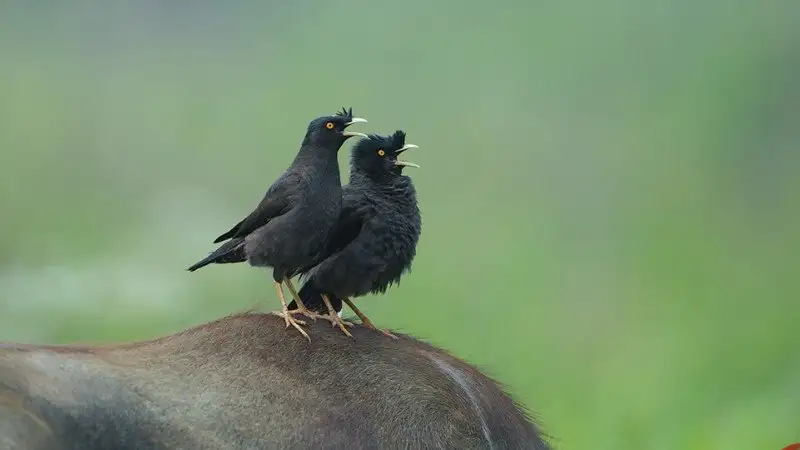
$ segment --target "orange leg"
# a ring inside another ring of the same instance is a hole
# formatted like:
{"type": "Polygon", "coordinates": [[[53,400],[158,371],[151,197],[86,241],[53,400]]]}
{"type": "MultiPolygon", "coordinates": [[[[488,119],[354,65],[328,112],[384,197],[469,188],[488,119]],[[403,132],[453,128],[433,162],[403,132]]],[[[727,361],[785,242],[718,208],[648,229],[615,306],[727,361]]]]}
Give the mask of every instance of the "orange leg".
{"type": "Polygon", "coordinates": [[[273,312],[272,314],[285,318],[286,328],[292,325],[310,342],[312,341],[307,333],[300,325],[305,325],[305,322],[300,320],[295,319],[292,315],[296,310],[290,312],[283,292],[281,283],[275,281],[275,287],[282,305],[282,312],[273,312]]]}
{"type": "Polygon", "coordinates": [[[312,320],[316,321],[317,318],[327,318],[324,316],[311,311],[305,306],[292,283],[290,279],[287,276],[284,280],[297,305],[297,308],[291,311],[291,314],[302,314],[307,317],[311,318],[312,320]]]}
{"type": "Polygon", "coordinates": [[[353,324],[342,320],[338,315],[332,305],[327,295],[325,294],[321,294],[323,301],[328,309],[329,314],[325,318],[331,321],[332,326],[338,326],[343,332],[343,333],[352,338],[352,334],[348,331],[345,325],[353,327],[353,324]]]}
{"type": "Polygon", "coordinates": [[[398,337],[394,335],[385,329],[379,329],[376,327],[374,325],[367,316],[362,313],[348,298],[341,299],[351,308],[360,319],[365,327],[375,330],[379,331],[385,335],[394,339],[398,339],[398,337]]]}

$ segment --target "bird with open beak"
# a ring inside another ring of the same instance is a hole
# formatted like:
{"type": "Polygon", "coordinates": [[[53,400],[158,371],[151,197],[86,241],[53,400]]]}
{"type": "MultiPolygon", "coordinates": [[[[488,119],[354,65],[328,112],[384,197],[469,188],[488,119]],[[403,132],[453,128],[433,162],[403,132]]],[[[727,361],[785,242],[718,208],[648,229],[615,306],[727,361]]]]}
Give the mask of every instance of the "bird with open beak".
{"type": "MultiPolygon", "coordinates": [[[[341,320],[338,315],[344,301],[356,314],[367,328],[377,329],[370,319],[357,308],[350,299],[372,293],[384,293],[392,284],[399,283],[401,276],[410,269],[421,230],[421,217],[414,186],[409,176],[403,174],[404,168],[420,166],[399,158],[405,151],[419,147],[405,142],[406,133],[399,130],[388,136],[372,135],[359,141],[352,150],[350,180],[343,190],[342,210],[323,259],[317,266],[302,271],[305,281],[299,295],[306,307],[320,313],[327,310],[329,319],[349,336],[348,323],[341,320]]],[[[383,334],[394,337],[384,329],[383,334]]]]}
{"type": "Polygon", "coordinates": [[[302,326],[305,322],[292,317],[298,313],[314,319],[321,316],[307,309],[289,279],[303,268],[316,263],[318,256],[325,250],[341,212],[342,192],[337,153],[347,139],[356,136],[367,137],[363,134],[347,130],[349,126],[368,121],[353,116],[352,110],[344,109],[335,115],[316,118],[310,123],[294,161],[272,185],[255,210],[225,233],[216,238],[215,243],[225,242],[208,256],[188,269],[192,271],[211,263],[237,263],[246,261],[255,267],[272,267],[275,287],[283,309],[275,313],[285,319],[287,328],[292,325],[310,340],[302,326]],[[298,306],[289,312],[282,287],[285,282],[298,306]]]}

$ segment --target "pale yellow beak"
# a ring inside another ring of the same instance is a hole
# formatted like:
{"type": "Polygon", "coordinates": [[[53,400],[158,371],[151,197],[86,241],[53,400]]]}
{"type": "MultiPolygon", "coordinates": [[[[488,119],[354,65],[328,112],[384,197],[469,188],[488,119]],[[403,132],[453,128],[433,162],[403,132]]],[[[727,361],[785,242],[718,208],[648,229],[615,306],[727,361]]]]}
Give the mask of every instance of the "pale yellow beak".
{"type": "Polygon", "coordinates": [[[367,120],[363,118],[359,118],[355,117],[356,118],[352,118],[350,122],[345,123],[345,126],[347,126],[351,125],[355,123],[368,123],[368,121],[367,120]]]}
{"type": "MultiPolygon", "coordinates": [[[[398,159],[394,162],[396,166],[412,167],[419,168],[420,166],[414,163],[407,161],[403,161],[398,159]]],[[[411,144],[406,144],[400,149],[395,152],[398,155],[407,150],[419,148],[417,145],[411,144]]]]}
{"type": "MultiPolygon", "coordinates": [[[[365,138],[369,137],[366,134],[357,132],[347,131],[342,131],[342,135],[346,137],[354,137],[356,136],[365,138]]],[[[349,126],[356,123],[368,123],[367,119],[354,117],[350,121],[345,123],[345,127],[349,126]]]]}

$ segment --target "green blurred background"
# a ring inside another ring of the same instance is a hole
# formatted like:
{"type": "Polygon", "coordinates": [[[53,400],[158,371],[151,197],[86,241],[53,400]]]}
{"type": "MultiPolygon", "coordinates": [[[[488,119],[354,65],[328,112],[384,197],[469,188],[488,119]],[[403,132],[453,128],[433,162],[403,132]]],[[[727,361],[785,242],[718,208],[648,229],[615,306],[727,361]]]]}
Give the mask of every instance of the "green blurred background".
{"type": "MultiPolygon", "coordinates": [[[[385,296],[364,298],[359,305],[380,325],[411,333],[454,352],[505,383],[516,398],[533,410],[559,449],[778,449],[800,439],[800,49],[800,9],[795,2],[633,2],[455,2],[345,0],[334,2],[151,2],[2,2],[0,13],[0,340],[32,342],[117,342],[166,334],[256,305],[278,307],[267,273],[243,266],[214,266],[192,275],[183,270],[215,247],[210,241],[246,214],[293,158],[308,121],[346,105],[371,122],[357,130],[386,133],[402,127],[420,148],[408,156],[423,167],[413,170],[423,213],[423,233],[412,273],[385,296]]],[[[340,156],[345,174],[348,150],[340,156]]]]}

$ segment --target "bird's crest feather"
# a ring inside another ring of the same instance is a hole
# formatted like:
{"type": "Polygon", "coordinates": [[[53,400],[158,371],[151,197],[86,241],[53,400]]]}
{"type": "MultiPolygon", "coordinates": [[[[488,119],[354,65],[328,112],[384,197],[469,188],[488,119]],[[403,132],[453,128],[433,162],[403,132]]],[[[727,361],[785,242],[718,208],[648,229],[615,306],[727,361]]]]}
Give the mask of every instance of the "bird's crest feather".
{"type": "Polygon", "coordinates": [[[352,120],[353,116],[352,109],[352,107],[348,108],[342,106],[342,110],[336,113],[337,116],[344,118],[348,121],[352,120]]]}
{"type": "Polygon", "coordinates": [[[391,136],[392,148],[402,148],[405,144],[406,133],[402,130],[398,130],[391,136]]]}

